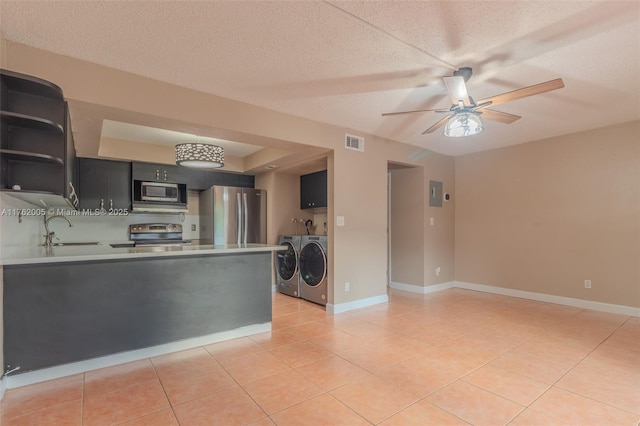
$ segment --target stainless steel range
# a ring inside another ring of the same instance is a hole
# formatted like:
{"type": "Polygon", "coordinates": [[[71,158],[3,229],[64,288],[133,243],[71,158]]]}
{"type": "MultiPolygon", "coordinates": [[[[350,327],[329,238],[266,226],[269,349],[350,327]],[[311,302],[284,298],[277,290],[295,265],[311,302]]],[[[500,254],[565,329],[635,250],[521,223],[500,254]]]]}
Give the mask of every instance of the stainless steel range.
{"type": "Polygon", "coordinates": [[[160,223],[149,223],[147,224],[131,224],[129,227],[129,237],[136,247],[143,246],[175,246],[190,245],[192,241],[183,239],[182,225],[178,224],[160,223]]]}

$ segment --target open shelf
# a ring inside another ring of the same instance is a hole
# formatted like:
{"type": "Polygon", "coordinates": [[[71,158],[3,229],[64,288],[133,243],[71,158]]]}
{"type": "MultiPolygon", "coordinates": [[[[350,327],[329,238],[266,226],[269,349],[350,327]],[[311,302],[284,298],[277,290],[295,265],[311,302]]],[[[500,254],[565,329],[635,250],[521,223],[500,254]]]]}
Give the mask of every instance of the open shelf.
{"type": "Polygon", "coordinates": [[[38,130],[53,132],[61,135],[64,131],[63,126],[46,119],[8,111],[0,111],[0,118],[2,121],[3,125],[20,127],[38,130]]]}
{"type": "Polygon", "coordinates": [[[21,92],[44,97],[55,99],[60,101],[64,101],[62,89],[58,86],[50,82],[34,77],[16,73],[6,70],[0,70],[0,75],[2,75],[2,80],[8,90],[21,92]]]}
{"type": "Polygon", "coordinates": [[[68,108],[61,89],[57,85],[41,79],[11,71],[0,69],[0,189],[3,193],[19,198],[41,207],[55,205],[71,206],[70,202],[64,199],[72,194],[71,189],[75,183],[75,152],[68,108]]]}
{"type": "Polygon", "coordinates": [[[22,190],[18,191],[10,189],[0,189],[0,193],[19,199],[41,208],[56,208],[75,209],[75,207],[61,194],[53,192],[43,191],[38,191],[22,190]]]}
{"type": "Polygon", "coordinates": [[[45,154],[44,154],[4,149],[0,149],[0,155],[1,155],[11,160],[24,161],[44,163],[51,163],[60,165],[64,165],[63,159],[45,154]]]}

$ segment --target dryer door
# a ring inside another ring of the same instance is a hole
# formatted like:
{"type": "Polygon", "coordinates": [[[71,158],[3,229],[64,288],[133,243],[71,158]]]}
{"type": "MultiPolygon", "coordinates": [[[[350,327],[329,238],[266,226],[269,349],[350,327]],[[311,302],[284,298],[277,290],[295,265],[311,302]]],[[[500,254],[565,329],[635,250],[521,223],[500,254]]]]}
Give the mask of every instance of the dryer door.
{"type": "Polygon", "coordinates": [[[294,277],[298,270],[297,258],[297,254],[295,249],[291,242],[283,241],[279,244],[282,245],[287,246],[287,250],[277,252],[276,263],[279,276],[282,280],[289,281],[294,277]]]}
{"type": "Polygon", "coordinates": [[[299,266],[302,279],[307,285],[315,287],[321,283],[325,278],[327,270],[327,261],[325,253],[320,244],[314,241],[311,241],[301,249],[299,266]]]}

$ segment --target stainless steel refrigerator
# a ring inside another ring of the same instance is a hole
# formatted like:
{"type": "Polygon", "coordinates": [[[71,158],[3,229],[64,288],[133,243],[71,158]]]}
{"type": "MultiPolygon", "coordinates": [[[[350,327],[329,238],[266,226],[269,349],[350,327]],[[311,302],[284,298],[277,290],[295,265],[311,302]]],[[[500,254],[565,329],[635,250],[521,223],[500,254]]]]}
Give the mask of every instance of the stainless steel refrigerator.
{"type": "Polygon", "coordinates": [[[214,186],[202,192],[199,199],[200,207],[200,243],[222,245],[231,244],[266,243],[266,191],[258,189],[222,186],[214,186]]]}

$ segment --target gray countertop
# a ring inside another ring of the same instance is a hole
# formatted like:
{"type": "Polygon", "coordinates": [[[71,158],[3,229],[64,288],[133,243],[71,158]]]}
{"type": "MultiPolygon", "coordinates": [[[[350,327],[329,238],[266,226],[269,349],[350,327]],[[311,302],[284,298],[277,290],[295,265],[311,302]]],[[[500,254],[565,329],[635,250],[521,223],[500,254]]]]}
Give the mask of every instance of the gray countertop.
{"type": "Polygon", "coordinates": [[[0,247],[0,265],[16,265],[69,262],[108,260],[112,259],[143,258],[169,256],[173,257],[180,256],[214,255],[278,251],[287,249],[283,246],[263,244],[229,245],[194,245],[155,247],[127,247],[115,248],[106,243],[94,245],[78,245],[45,247],[41,246],[28,246],[0,247]]]}

